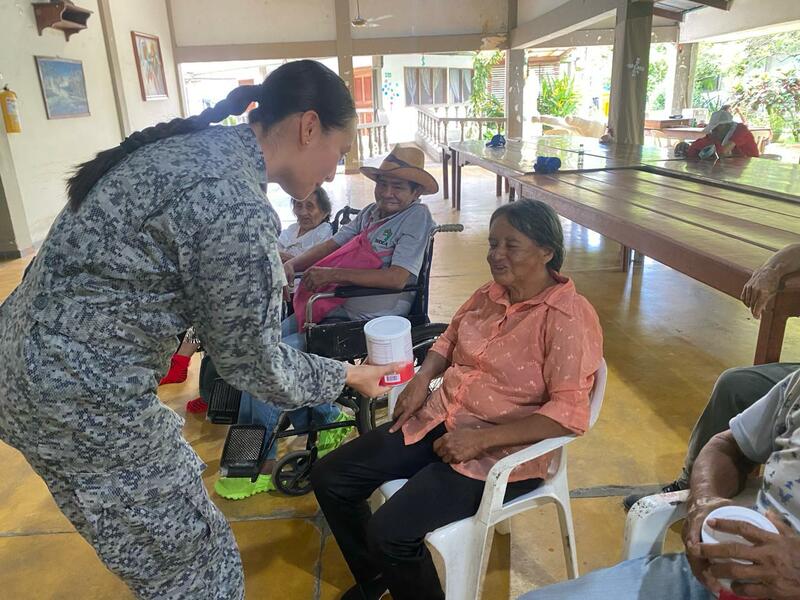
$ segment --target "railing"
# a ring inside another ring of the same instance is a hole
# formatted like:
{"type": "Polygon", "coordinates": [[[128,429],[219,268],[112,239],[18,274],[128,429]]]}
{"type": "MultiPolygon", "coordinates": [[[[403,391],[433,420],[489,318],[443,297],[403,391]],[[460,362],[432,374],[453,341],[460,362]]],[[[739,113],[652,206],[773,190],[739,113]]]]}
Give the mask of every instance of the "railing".
{"type": "MultiPolygon", "coordinates": [[[[448,116],[447,112],[443,115],[437,107],[417,107],[417,134],[430,144],[439,145],[454,141],[452,134],[453,129],[461,142],[467,139],[482,139],[484,130],[488,128],[495,129],[501,134],[506,128],[506,117],[487,117],[461,116],[448,116]]],[[[456,115],[460,105],[455,107],[456,115]]]]}
{"type": "Polygon", "coordinates": [[[357,125],[357,139],[359,155],[362,159],[376,156],[388,152],[387,125],[384,123],[365,123],[357,125]],[[364,141],[365,136],[367,142],[366,146],[367,154],[365,154],[364,141]]]}

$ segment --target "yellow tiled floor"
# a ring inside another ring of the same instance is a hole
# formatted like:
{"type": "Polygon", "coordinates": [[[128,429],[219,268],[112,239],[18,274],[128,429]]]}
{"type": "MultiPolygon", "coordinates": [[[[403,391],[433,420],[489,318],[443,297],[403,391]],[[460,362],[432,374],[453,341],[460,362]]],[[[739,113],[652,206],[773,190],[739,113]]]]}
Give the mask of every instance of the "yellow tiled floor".
{"type": "MultiPolygon", "coordinates": [[[[758,326],[740,303],[648,259],[627,274],[618,271],[618,246],[599,235],[564,221],[568,249],[565,271],[598,310],[605,333],[605,353],[609,366],[609,380],[603,412],[595,430],[569,447],[569,476],[571,487],[591,496],[572,500],[581,572],[613,564],[619,560],[625,517],[613,486],[632,486],[670,481],[679,471],[688,434],[717,375],[726,368],[751,363],[758,326]]],[[[59,599],[122,599],[132,597],[119,580],[105,570],[90,548],[57,510],[44,485],[15,450],[0,444],[0,597],[22,600],[59,599]]],[[[325,528],[313,496],[292,499],[271,492],[237,503],[221,499],[211,495],[231,521],[243,555],[248,599],[336,599],[352,581],[339,550],[325,528]]],[[[494,178],[476,167],[464,169],[463,212],[457,213],[439,195],[426,200],[438,222],[462,222],[466,231],[437,237],[429,311],[433,320],[446,321],[474,289],[490,278],[484,259],[489,215],[504,201],[494,197],[494,178]]],[[[501,600],[566,577],[557,523],[552,506],[513,518],[511,538],[496,536],[483,598],[501,600]]],[[[208,465],[205,478],[210,489],[215,477],[225,429],[188,414],[184,434],[208,465]]],[[[363,206],[372,200],[372,184],[360,176],[339,176],[330,188],[335,205],[363,206]]],[[[197,395],[197,369],[200,361],[195,357],[187,383],[161,387],[161,400],[183,415],[185,402],[197,395]]],[[[19,280],[27,260],[0,263],[0,298],[8,294],[19,280]]],[[[783,352],[786,359],[800,357],[800,328],[795,320],[790,325],[783,352]]],[[[286,196],[269,192],[273,202],[285,218],[290,217],[286,196]]]]}

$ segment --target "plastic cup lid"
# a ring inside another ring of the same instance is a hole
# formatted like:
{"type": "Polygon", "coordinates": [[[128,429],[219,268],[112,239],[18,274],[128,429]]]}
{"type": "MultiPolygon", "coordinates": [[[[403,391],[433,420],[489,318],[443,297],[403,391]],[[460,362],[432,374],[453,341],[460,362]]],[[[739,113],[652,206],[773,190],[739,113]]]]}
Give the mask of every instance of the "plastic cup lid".
{"type": "Polygon", "coordinates": [[[737,534],[731,534],[719,531],[712,528],[708,525],[708,521],[714,519],[722,519],[740,521],[748,523],[754,526],[777,535],[778,531],[774,524],[763,515],[756,511],[745,507],[737,506],[725,506],[713,510],[706,518],[702,527],[702,542],[710,544],[721,543],[736,543],[751,544],[746,540],[737,534]]]}
{"type": "Polygon", "coordinates": [[[371,338],[388,340],[403,337],[409,334],[411,328],[411,324],[409,320],[403,317],[395,316],[385,316],[370,320],[364,327],[364,331],[365,335],[371,338]]]}

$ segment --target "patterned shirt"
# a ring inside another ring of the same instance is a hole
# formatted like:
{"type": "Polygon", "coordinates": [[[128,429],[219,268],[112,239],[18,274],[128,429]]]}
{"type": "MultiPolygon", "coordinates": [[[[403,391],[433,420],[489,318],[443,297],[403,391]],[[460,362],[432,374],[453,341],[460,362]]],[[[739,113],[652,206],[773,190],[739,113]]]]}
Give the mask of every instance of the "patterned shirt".
{"type": "Polygon", "coordinates": [[[267,175],[260,146],[249,125],[233,127],[211,127],[192,134],[169,137],[134,151],[99,180],[77,212],[66,209],[59,215],[25,278],[0,309],[0,437],[23,450],[30,460],[60,461],[77,470],[93,470],[122,462],[146,464],[160,459],[178,470],[180,462],[166,440],[179,440],[183,420],[160,402],[155,391],[175,345],[175,336],[193,325],[220,373],[231,385],[287,408],[334,400],[343,388],[345,370],[342,363],[303,353],[280,343],[282,268],[276,242],[281,225],[260,187],[267,175]]]}
{"type": "Polygon", "coordinates": [[[730,429],[743,454],[754,463],[765,464],[762,487],[759,493],[756,508],[763,513],[770,509],[782,515],[795,530],[800,532],[800,369],[778,383],[764,397],[730,421],[730,429]]]}
{"type": "MultiPolygon", "coordinates": [[[[511,305],[506,288],[494,282],[483,285],[457,312],[448,328],[430,348],[451,362],[443,377],[443,382],[423,407],[403,428],[406,445],[415,443],[442,421],[448,430],[475,429],[513,422],[537,414],[546,416],[573,432],[581,434],[587,430],[590,416],[589,395],[602,358],[602,333],[598,318],[590,303],[576,292],[574,285],[569,279],[556,275],[558,282],[530,300],[511,305]]],[[[492,466],[499,460],[524,447],[518,446],[491,450],[468,462],[452,465],[456,471],[472,478],[484,480],[492,466]]],[[[550,462],[550,454],[517,467],[511,474],[510,482],[545,476],[550,462]]]]}

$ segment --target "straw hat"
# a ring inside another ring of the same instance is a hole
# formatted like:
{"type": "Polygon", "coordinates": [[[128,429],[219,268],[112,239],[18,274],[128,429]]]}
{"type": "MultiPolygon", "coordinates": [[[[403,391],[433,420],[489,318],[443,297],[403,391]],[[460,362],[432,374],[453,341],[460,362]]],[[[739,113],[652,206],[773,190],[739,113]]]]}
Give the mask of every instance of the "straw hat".
{"type": "Polygon", "coordinates": [[[703,132],[707,134],[712,132],[717,126],[734,122],[733,115],[726,110],[719,110],[712,113],[707,126],[704,128],[703,132]]]}
{"type": "Polygon", "coordinates": [[[413,146],[404,146],[398,144],[392,150],[390,154],[386,157],[378,168],[372,167],[361,167],[359,172],[375,182],[379,176],[391,176],[419,184],[422,188],[422,195],[434,194],[438,192],[439,186],[435,178],[424,169],[425,156],[422,150],[413,146]]]}

